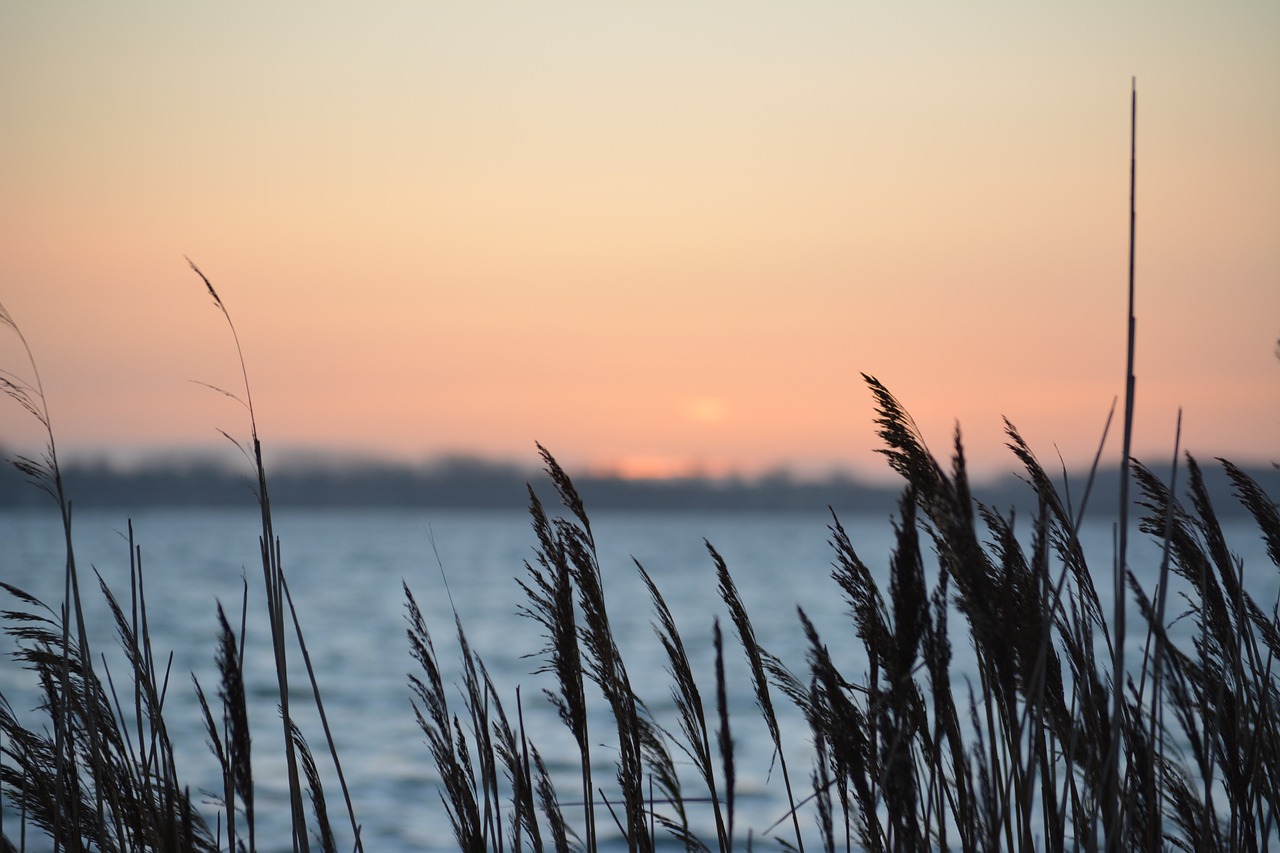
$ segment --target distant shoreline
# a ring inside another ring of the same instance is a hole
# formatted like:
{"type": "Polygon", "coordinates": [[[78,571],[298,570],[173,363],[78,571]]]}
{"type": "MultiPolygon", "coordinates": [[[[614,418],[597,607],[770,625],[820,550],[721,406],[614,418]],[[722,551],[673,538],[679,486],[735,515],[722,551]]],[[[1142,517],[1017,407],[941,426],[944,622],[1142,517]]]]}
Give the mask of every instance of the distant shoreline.
{"type": "MultiPolygon", "coordinates": [[[[284,465],[271,471],[271,500],[278,507],[520,509],[527,507],[530,483],[542,499],[554,503],[554,493],[541,471],[525,469],[513,464],[474,459],[451,459],[420,466],[379,463],[284,465]]],[[[805,511],[833,507],[838,510],[894,512],[900,492],[898,485],[864,481],[848,474],[834,474],[818,480],[775,474],[751,478],[628,479],[602,475],[575,475],[575,481],[589,508],[607,510],[805,511]]],[[[247,474],[214,462],[187,461],[124,469],[99,463],[74,463],[64,468],[64,482],[70,499],[76,507],[130,510],[163,507],[227,507],[255,505],[253,486],[247,474]]],[[[1034,510],[1032,490],[1011,473],[999,479],[973,485],[977,498],[1003,513],[1013,508],[1021,515],[1034,510]]],[[[0,469],[0,509],[49,506],[49,498],[10,464],[0,469]]],[[[1217,511],[1225,515],[1244,513],[1217,461],[1200,460],[1217,511]]],[[[1101,470],[1088,501],[1091,508],[1102,513],[1116,507],[1118,470],[1101,470]]],[[[1280,471],[1265,465],[1244,469],[1271,495],[1280,494],[1280,471]]],[[[1084,491],[1083,476],[1071,476],[1070,499],[1077,503],[1084,491]]]]}

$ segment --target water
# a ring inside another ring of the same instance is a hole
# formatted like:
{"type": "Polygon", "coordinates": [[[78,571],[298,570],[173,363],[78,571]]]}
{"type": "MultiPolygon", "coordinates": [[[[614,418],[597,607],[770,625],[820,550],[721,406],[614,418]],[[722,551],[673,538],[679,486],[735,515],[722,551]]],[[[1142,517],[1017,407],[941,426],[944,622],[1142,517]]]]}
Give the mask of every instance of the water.
{"type": "MultiPolygon", "coordinates": [[[[536,542],[525,514],[517,512],[286,510],[275,515],[285,568],[368,850],[456,850],[440,798],[435,768],[411,710],[406,674],[416,669],[405,640],[403,581],[421,605],[450,684],[458,681],[454,609],[514,716],[516,687],[521,691],[526,729],[558,777],[562,802],[576,799],[576,748],[541,692],[554,684],[528,656],[543,645],[536,622],[514,615],[524,598],[516,582],[536,542]]],[[[785,814],[785,797],[732,628],[716,593],[716,577],[703,538],[719,549],[734,576],[762,644],[798,672],[803,672],[805,648],[795,609],[801,606],[822,633],[842,671],[854,678],[866,669],[843,600],[829,576],[832,559],[826,513],[601,513],[592,515],[612,624],[637,691],[669,729],[675,730],[662,649],[651,629],[652,609],[632,559],[643,563],[662,591],[683,634],[699,684],[709,691],[713,682],[712,621],[719,615],[726,637],[731,717],[737,750],[739,838],[751,827],[757,834],[785,814]]],[[[249,591],[246,674],[254,739],[260,849],[288,847],[287,795],[274,671],[264,614],[257,514],[251,510],[148,511],[132,519],[141,548],[152,639],[158,655],[174,652],[165,715],[176,746],[179,773],[195,792],[220,786],[189,679],[192,674],[215,696],[215,603],[221,601],[232,624],[238,626],[245,583],[249,591]]],[[[107,512],[86,512],[76,520],[76,546],[91,636],[120,684],[127,669],[115,653],[112,623],[92,580],[91,565],[123,600],[129,599],[126,518],[107,512]]],[[[61,527],[54,512],[0,514],[0,578],[52,603],[62,601],[61,527]]],[[[892,530],[887,517],[850,515],[840,519],[887,596],[892,530]]],[[[1278,579],[1250,522],[1228,522],[1228,542],[1245,561],[1250,589],[1266,609],[1275,596],[1278,579]]],[[[810,756],[806,729],[794,711],[779,703],[793,778],[804,788],[810,756]]],[[[21,715],[35,704],[30,678],[6,658],[13,642],[1,639],[0,689],[21,715]]],[[[295,652],[292,665],[294,711],[322,765],[327,765],[322,730],[313,715],[296,711],[306,700],[306,675],[295,652]]],[[[1084,544],[1094,566],[1110,566],[1111,532],[1104,522],[1085,530],[1084,544]]],[[[1150,540],[1138,538],[1131,561],[1149,590],[1160,555],[1150,540]]],[[[957,641],[953,666],[959,683],[974,670],[971,649],[957,641]]],[[[344,820],[337,780],[328,771],[325,781],[335,824],[344,820]]],[[[597,749],[597,780],[612,777],[612,757],[597,749]]],[[[1107,608],[1109,580],[1097,579],[1107,608]]],[[[693,815],[707,829],[709,815],[693,815]]]]}

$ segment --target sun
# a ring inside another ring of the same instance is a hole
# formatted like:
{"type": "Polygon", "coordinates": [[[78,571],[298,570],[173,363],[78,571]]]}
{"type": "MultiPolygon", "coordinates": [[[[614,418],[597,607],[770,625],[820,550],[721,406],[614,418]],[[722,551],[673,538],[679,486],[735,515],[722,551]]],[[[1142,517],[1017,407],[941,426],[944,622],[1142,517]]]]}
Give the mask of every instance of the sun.
{"type": "Polygon", "coordinates": [[[702,396],[688,399],[682,407],[682,414],[686,419],[697,423],[710,424],[720,423],[726,420],[728,416],[728,407],[721,398],[708,396],[702,396]]]}

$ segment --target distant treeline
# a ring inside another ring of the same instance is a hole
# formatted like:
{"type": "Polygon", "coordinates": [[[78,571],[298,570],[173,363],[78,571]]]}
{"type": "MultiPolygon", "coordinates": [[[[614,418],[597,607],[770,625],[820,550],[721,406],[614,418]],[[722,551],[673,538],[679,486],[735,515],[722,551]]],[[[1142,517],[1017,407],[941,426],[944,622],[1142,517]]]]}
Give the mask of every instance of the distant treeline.
{"type": "MultiPolygon", "coordinates": [[[[271,498],[274,506],[317,507],[448,507],[468,509],[522,509],[528,506],[528,484],[534,483],[541,497],[545,479],[536,470],[509,463],[469,458],[450,458],[423,465],[379,463],[285,463],[271,471],[271,498]]],[[[575,475],[578,491],[594,510],[808,510],[832,507],[838,510],[893,512],[899,488],[870,483],[843,472],[814,480],[778,473],[752,478],[698,477],[638,480],[609,476],[575,475]]],[[[139,509],[161,507],[253,506],[255,485],[248,472],[214,461],[188,459],[125,467],[99,461],[68,464],[63,471],[68,498],[79,508],[139,509]]],[[[1031,489],[1011,474],[999,480],[975,486],[978,499],[999,510],[1033,511],[1031,489]]],[[[6,461],[0,472],[0,508],[51,506],[46,495],[6,461]]],[[[1100,472],[1089,499],[1089,506],[1102,513],[1116,508],[1116,469],[1100,472]]],[[[1227,479],[1211,460],[1203,465],[1217,505],[1223,513],[1238,513],[1241,504],[1231,498],[1227,479]]],[[[1273,494],[1280,491],[1280,471],[1262,466],[1246,470],[1273,494]]],[[[1079,502],[1085,486],[1082,476],[1070,478],[1072,501],[1079,502]]]]}

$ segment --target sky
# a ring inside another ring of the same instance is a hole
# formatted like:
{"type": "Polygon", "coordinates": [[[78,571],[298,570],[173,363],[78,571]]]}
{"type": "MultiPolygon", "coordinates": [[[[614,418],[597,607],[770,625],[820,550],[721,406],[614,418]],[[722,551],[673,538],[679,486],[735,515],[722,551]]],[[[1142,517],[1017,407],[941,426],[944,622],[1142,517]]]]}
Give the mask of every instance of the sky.
{"type": "MultiPolygon", "coordinates": [[[[61,456],[153,456],[248,437],[245,408],[208,385],[245,397],[234,338],[186,257],[210,278],[236,324],[261,437],[269,449],[417,460],[459,452],[535,464],[538,441],[569,467],[637,476],[843,470],[885,475],[863,373],[878,377],[912,413],[934,453],[946,458],[958,423],[975,472],[1013,471],[1002,418],[1014,423],[1045,463],[1084,465],[1096,454],[1111,405],[1124,396],[1131,91],[1137,85],[1136,378],[1135,456],[1161,466],[1172,456],[1179,409],[1183,450],[1248,463],[1280,459],[1280,5],[1186,3],[556,2],[3,3],[0,15],[0,298],[33,348],[61,456]]],[[[0,408],[0,445],[25,448],[40,438],[30,417],[10,404],[0,408]]],[[[15,336],[0,334],[0,369],[31,376],[15,336]]],[[[1102,460],[1119,461],[1118,414],[1102,460]]]]}

